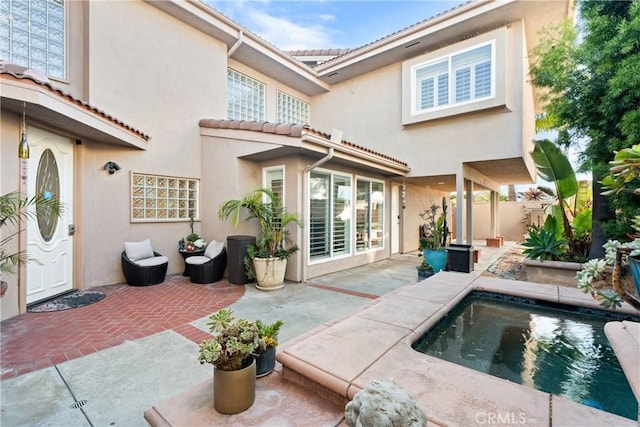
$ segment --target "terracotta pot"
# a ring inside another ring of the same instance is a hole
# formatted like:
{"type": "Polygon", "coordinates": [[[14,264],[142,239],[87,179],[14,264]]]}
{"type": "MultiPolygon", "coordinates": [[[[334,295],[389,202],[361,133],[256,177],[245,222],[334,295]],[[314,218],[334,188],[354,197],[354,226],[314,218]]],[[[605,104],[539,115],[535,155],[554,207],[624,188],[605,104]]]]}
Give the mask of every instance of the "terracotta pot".
{"type": "Polygon", "coordinates": [[[251,365],[243,369],[232,371],[224,371],[214,367],[214,379],[213,383],[214,393],[214,407],[217,412],[224,414],[234,414],[242,412],[251,407],[255,399],[256,371],[256,363],[253,359],[251,365]]]}
{"type": "Polygon", "coordinates": [[[255,258],[253,260],[256,278],[256,288],[267,291],[281,289],[284,285],[284,279],[287,262],[287,259],[271,258],[255,258]]]}
{"type": "Polygon", "coordinates": [[[276,348],[272,346],[268,346],[264,353],[260,354],[256,359],[256,377],[260,378],[267,375],[272,372],[275,367],[276,359],[276,348]]]}

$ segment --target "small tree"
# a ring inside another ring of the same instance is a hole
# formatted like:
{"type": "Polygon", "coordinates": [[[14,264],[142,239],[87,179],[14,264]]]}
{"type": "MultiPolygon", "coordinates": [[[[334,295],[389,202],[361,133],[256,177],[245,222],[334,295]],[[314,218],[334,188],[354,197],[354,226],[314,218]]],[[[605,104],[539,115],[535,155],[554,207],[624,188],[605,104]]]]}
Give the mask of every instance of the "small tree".
{"type": "Polygon", "coordinates": [[[24,251],[10,252],[7,248],[8,243],[22,231],[24,223],[37,215],[54,215],[59,216],[62,210],[59,201],[54,198],[46,198],[41,195],[29,198],[16,191],[14,191],[0,196],[0,233],[5,231],[7,226],[14,226],[16,230],[10,231],[8,235],[0,235],[0,284],[4,290],[7,286],[7,283],[1,280],[4,274],[14,274],[16,267],[28,261],[27,255],[24,251]],[[36,207],[39,212],[35,212],[36,207]]]}
{"type": "Polygon", "coordinates": [[[580,38],[571,20],[547,29],[535,51],[530,72],[533,84],[543,90],[547,117],[552,119],[547,126],[560,131],[559,138],[562,143],[573,144],[580,142],[587,143],[582,158],[582,170],[593,172],[593,232],[592,256],[602,256],[605,237],[620,238],[628,226],[629,220],[640,213],[640,204],[635,196],[626,192],[611,193],[608,197],[600,195],[599,182],[609,174],[610,153],[637,145],[640,141],[640,81],[637,77],[640,73],[640,48],[638,30],[640,26],[640,1],[597,1],[579,0],[577,8],[581,15],[579,31],[580,38]],[[600,225],[606,235],[600,232],[600,225]]]}

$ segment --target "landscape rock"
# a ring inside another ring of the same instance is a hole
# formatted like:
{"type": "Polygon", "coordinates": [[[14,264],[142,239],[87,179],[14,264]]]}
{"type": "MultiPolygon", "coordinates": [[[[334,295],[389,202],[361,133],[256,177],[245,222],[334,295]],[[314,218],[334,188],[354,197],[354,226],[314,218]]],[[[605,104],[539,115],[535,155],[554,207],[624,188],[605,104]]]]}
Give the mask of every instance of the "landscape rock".
{"type": "Polygon", "coordinates": [[[364,389],[355,395],[352,401],[345,406],[345,422],[350,427],[424,427],[428,424],[426,415],[412,396],[402,389],[392,380],[386,381],[373,381],[364,389]]]}

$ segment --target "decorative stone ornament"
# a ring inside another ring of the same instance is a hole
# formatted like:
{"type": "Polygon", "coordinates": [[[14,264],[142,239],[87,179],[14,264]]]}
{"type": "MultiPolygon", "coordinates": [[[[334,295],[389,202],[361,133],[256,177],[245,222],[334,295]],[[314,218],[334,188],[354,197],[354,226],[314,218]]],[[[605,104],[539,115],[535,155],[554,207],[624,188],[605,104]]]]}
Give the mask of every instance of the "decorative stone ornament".
{"type": "Polygon", "coordinates": [[[385,381],[373,381],[364,389],[355,395],[352,401],[345,406],[345,420],[348,427],[381,427],[391,426],[414,427],[424,427],[428,424],[426,415],[416,402],[406,391],[402,389],[392,380],[385,381]]]}

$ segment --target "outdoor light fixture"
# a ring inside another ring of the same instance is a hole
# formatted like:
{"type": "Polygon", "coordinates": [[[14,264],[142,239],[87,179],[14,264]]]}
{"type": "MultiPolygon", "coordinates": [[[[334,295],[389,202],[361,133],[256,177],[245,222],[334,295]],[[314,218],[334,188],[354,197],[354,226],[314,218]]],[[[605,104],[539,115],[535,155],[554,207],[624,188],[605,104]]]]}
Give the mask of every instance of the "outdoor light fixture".
{"type": "Polygon", "coordinates": [[[113,174],[117,171],[121,169],[121,167],[116,163],[112,161],[108,161],[104,166],[104,169],[108,171],[110,173],[108,174],[113,174]]]}
{"type": "Polygon", "coordinates": [[[21,164],[21,178],[25,187],[26,185],[27,175],[28,161],[30,154],[29,147],[27,139],[26,126],[26,102],[23,102],[22,128],[21,131],[21,140],[19,144],[18,152],[18,156],[20,160],[21,164]]]}

